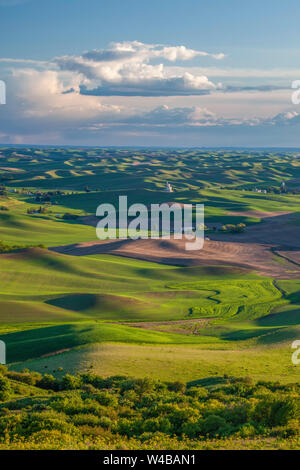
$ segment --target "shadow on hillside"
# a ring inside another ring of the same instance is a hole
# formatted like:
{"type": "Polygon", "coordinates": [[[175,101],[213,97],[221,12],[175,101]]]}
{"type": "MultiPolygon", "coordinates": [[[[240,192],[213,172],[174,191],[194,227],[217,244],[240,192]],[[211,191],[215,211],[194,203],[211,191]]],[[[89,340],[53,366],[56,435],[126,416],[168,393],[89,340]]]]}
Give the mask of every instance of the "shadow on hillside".
{"type": "Polygon", "coordinates": [[[272,313],[270,314],[255,320],[255,324],[259,326],[279,326],[277,327],[284,326],[292,326],[300,324],[300,305],[294,309],[286,310],[280,312],[272,313]]]}
{"type": "Polygon", "coordinates": [[[75,256],[87,256],[91,255],[100,254],[112,253],[113,251],[129,245],[135,242],[135,240],[129,239],[119,239],[115,240],[108,240],[108,242],[95,242],[91,245],[85,244],[83,247],[79,244],[73,244],[65,246],[51,247],[50,250],[60,253],[67,254],[75,256]]]}
{"type": "Polygon", "coordinates": [[[218,232],[210,234],[211,240],[245,243],[255,243],[271,245],[275,245],[278,250],[292,251],[300,248],[299,226],[295,223],[297,220],[297,215],[300,213],[292,213],[290,214],[282,214],[264,218],[261,223],[247,227],[245,231],[246,232],[234,234],[218,232]]]}
{"type": "Polygon", "coordinates": [[[229,379],[223,376],[218,376],[216,377],[209,377],[188,382],[187,385],[188,387],[199,386],[210,389],[222,385],[226,384],[228,380],[229,379]]]}
{"type": "Polygon", "coordinates": [[[298,326],[285,327],[274,329],[269,330],[266,334],[261,336],[257,338],[257,345],[267,346],[277,344],[289,342],[292,343],[295,339],[299,338],[300,330],[300,326],[296,325],[298,326]]]}
{"type": "Polygon", "coordinates": [[[1,339],[6,343],[7,349],[7,363],[18,362],[39,357],[43,355],[55,352],[55,351],[64,350],[96,341],[97,335],[95,335],[95,326],[86,324],[78,326],[71,324],[59,325],[11,333],[1,336],[1,339]]]}

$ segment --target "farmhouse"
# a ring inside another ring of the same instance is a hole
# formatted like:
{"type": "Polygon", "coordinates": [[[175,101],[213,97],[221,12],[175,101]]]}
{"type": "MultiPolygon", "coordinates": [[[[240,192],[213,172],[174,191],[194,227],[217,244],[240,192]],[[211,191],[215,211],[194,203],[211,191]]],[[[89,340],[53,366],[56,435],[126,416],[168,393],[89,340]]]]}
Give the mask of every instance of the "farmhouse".
{"type": "Polygon", "coordinates": [[[165,189],[166,192],[171,192],[169,193],[173,192],[173,188],[167,181],[165,189]]]}

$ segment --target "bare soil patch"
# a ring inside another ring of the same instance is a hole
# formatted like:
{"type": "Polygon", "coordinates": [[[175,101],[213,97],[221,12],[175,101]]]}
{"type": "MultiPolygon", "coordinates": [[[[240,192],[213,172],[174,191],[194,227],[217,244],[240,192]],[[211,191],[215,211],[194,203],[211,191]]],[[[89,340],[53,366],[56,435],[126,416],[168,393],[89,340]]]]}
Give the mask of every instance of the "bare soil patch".
{"type": "Polygon", "coordinates": [[[71,350],[69,349],[64,349],[60,350],[46,354],[41,356],[41,358],[44,358],[53,356],[61,354],[65,352],[67,352],[71,350]]]}
{"type": "Polygon", "coordinates": [[[235,241],[211,240],[205,241],[203,249],[196,251],[186,251],[185,246],[185,240],[165,240],[161,239],[157,240],[151,239],[141,240],[116,240],[100,241],[81,243],[65,246],[55,247],[51,249],[57,252],[74,256],[83,256],[99,254],[109,254],[150,261],[168,265],[183,266],[228,266],[256,271],[260,274],[280,279],[299,278],[300,270],[294,263],[290,263],[288,260],[284,263],[280,263],[275,255],[272,251],[272,245],[262,244],[251,242],[237,242],[243,234],[239,234],[234,237],[235,241]]]}
{"type": "MultiPolygon", "coordinates": [[[[262,275],[280,279],[297,279],[300,275],[300,235],[299,226],[293,222],[297,221],[296,214],[286,211],[269,212],[253,211],[245,211],[243,212],[231,212],[235,215],[251,216],[263,219],[261,223],[247,227],[245,232],[237,234],[223,233],[218,231],[209,235],[209,240],[205,240],[203,249],[195,251],[186,251],[185,246],[186,240],[160,239],[133,240],[129,239],[122,240],[118,239],[114,240],[87,242],[52,248],[55,252],[76,256],[83,256],[99,254],[109,254],[156,262],[162,264],[181,266],[228,266],[255,271],[262,275]]],[[[83,223],[96,226],[98,219],[94,216],[88,216],[81,219],[83,223]]]]}

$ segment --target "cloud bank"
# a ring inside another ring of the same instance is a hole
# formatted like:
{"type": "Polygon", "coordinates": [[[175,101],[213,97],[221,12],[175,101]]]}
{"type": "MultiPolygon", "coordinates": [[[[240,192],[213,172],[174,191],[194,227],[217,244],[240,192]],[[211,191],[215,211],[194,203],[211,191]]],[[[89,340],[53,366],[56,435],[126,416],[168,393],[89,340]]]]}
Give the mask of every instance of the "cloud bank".
{"type": "MultiPolygon", "coordinates": [[[[300,125],[300,116],[298,110],[290,104],[289,97],[284,88],[271,83],[254,85],[229,83],[225,86],[210,79],[209,68],[206,63],[205,73],[201,72],[201,61],[215,62],[226,59],[222,53],[210,53],[181,46],[171,46],[147,44],[136,41],[112,43],[108,49],[95,49],[76,56],[58,57],[48,61],[25,60],[10,58],[0,58],[0,62],[7,84],[7,105],[0,107],[0,143],[52,144],[133,145],[158,145],[162,144],[191,145],[262,145],[264,139],[270,139],[276,146],[280,137],[290,141],[300,125]],[[259,111],[261,115],[256,116],[252,109],[259,111]],[[257,136],[259,141],[253,143],[253,136],[257,136]]],[[[214,64],[212,76],[218,76],[214,64]]],[[[242,71],[238,71],[238,76],[243,77],[242,71]]]]}
{"type": "Polygon", "coordinates": [[[195,74],[185,71],[184,67],[176,67],[176,71],[170,66],[165,67],[165,62],[184,62],[193,60],[200,57],[207,57],[217,60],[224,58],[224,54],[220,53],[216,54],[189,49],[184,46],[178,46],[170,47],[147,44],[136,41],[131,42],[113,43],[108,50],[94,50],[84,53],[80,56],[68,56],[56,58],[55,63],[60,70],[76,73],[81,77],[81,93],[98,96],[164,96],[198,94],[208,93],[219,87],[202,74],[195,74]]]}

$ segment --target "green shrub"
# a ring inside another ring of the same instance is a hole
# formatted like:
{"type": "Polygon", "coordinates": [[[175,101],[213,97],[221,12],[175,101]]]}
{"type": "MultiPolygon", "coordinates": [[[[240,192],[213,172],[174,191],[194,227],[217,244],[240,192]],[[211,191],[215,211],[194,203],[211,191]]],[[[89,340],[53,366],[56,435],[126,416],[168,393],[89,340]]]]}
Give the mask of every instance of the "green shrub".
{"type": "Polygon", "coordinates": [[[291,419],[296,416],[298,408],[297,403],[294,399],[288,398],[287,399],[275,400],[272,404],[269,416],[269,422],[270,426],[285,426],[289,421],[291,419]]]}
{"type": "Polygon", "coordinates": [[[11,386],[9,381],[8,378],[2,375],[0,375],[0,401],[4,401],[9,399],[11,391],[11,386]]]}
{"type": "Polygon", "coordinates": [[[117,405],[118,403],[118,401],[116,397],[109,393],[105,391],[101,391],[103,392],[97,392],[94,397],[97,402],[102,405],[108,407],[113,407],[117,405]]]}
{"type": "Polygon", "coordinates": [[[21,373],[10,371],[7,373],[7,377],[16,381],[24,383],[30,385],[35,385],[38,380],[41,380],[42,377],[41,374],[35,374],[25,373],[21,373]]]}
{"type": "Polygon", "coordinates": [[[99,425],[100,421],[100,419],[99,417],[92,414],[87,413],[85,414],[76,414],[72,416],[72,422],[76,425],[85,425],[94,426],[99,425]]]}
{"type": "Polygon", "coordinates": [[[80,387],[82,384],[81,378],[77,376],[69,375],[71,374],[66,374],[62,379],[60,386],[61,390],[72,390],[80,388],[80,387]]]}
{"type": "Polygon", "coordinates": [[[211,414],[204,420],[200,423],[201,433],[203,433],[203,435],[207,435],[211,437],[218,435],[222,435],[226,429],[226,420],[223,418],[217,415],[211,414]]]}
{"type": "Polygon", "coordinates": [[[168,384],[168,389],[177,393],[184,393],[186,389],[186,385],[184,383],[177,381],[168,384]]]}
{"type": "Polygon", "coordinates": [[[59,382],[53,375],[49,374],[44,374],[44,375],[41,379],[37,381],[36,385],[41,388],[49,390],[58,391],[59,389],[59,382]]]}

